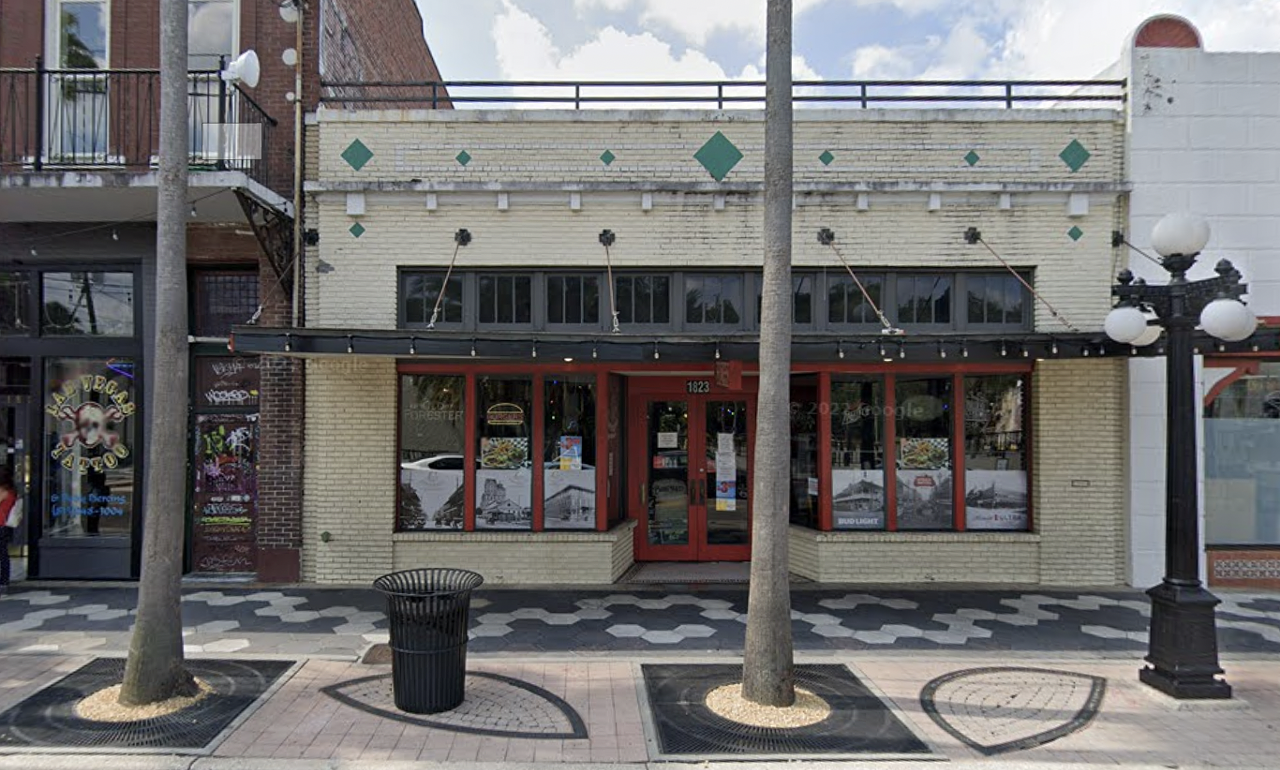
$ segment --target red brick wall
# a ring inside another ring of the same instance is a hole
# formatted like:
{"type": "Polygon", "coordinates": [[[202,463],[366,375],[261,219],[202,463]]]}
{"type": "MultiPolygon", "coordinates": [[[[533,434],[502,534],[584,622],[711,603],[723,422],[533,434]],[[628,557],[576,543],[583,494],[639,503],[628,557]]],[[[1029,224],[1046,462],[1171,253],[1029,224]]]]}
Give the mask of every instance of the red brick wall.
{"type": "Polygon", "coordinates": [[[3,0],[0,4],[0,67],[29,68],[34,66],[35,57],[42,52],[43,42],[43,28],[44,0],[3,0]]]}

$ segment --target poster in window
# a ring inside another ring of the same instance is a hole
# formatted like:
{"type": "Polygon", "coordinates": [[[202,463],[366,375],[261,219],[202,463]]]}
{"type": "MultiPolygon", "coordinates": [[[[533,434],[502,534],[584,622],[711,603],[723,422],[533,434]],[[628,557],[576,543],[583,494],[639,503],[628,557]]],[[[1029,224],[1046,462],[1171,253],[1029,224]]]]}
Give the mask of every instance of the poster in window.
{"type": "Polygon", "coordinates": [[[1028,525],[1028,501],[1026,472],[1005,470],[971,470],[965,472],[965,494],[966,528],[973,530],[1026,530],[1028,525]]]}
{"type": "Polygon", "coordinates": [[[596,472],[592,466],[582,466],[579,459],[579,468],[570,470],[561,470],[553,467],[547,469],[544,481],[544,526],[549,529],[594,529],[596,525],[596,472]]]}
{"type": "Polygon", "coordinates": [[[951,529],[953,520],[952,501],[952,475],[950,469],[920,470],[899,469],[897,473],[897,521],[899,529],[951,529]]]}
{"type": "Polygon", "coordinates": [[[429,458],[425,461],[407,462],[401,464],[401,476],[400,529],[461,529],[463,525],[465,505],[464,476],[462,457],[458,456],[455,462],[448,462],[448,456],[440,458],[429,458]]]}
{"type": "Polygon", "coordinates": [[[559,471],[573,471],[582,469],[582,436],[559,436],[559,471]]]}
{"type": "Polygon", "coordinates": [[[837,468],[832,470],[834,528],[839,529],[884,529],[886,519],[884,470],[843,469],[837,468]]]}
{"type": "Polygon", "coordinates": [[[195,473],[193,491],[194,516],[193,537],[193,569],[197,572],[226,573],[252,572],[256,570],[255,526],[257,491],[257,415],[199,415],[196,419],[195,473]]]}
{"type": "Polygon", "coordinates": [[[476,527],[482,529],[530,529],[532,525],[531,486],[531,473],[527,467],[516,470],[499,470],[483,469],[477,471],[477,482],[476,527]]]}

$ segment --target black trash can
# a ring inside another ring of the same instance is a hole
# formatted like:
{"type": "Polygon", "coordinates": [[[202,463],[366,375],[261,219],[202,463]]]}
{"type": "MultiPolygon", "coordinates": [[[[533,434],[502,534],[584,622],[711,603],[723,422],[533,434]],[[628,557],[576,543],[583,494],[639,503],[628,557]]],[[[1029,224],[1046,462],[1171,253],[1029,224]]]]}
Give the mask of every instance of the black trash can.
{"type": "Polygon", "coordinates": [[[389,622],[395,707],[405,712],[422,714],[446,711],[459,706],[464,699],[470,592],[483,583],[483,577],[475,572],[458,569],[432,568],[402,571],[382,576],[374,582],[374,587],[386,596],[389,622]]]}

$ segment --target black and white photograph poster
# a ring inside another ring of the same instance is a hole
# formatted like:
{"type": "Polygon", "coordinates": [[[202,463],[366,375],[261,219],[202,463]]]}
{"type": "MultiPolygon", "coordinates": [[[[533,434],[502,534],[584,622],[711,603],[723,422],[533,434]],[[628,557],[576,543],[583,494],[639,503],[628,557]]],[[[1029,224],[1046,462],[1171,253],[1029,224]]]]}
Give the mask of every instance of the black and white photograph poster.
{"type": "Polygon", "coordinates": [[[982,470],[970,469],[965,472],[965,496],[966,528],[972,530],[1025,530],[1028,525],[1028,501],[1026,472],[1019,470],[982,470]]]}
{"type": "Polygon", "coordinates": [[[833,506],[834,528],[839,529],[864,529],[879,530],[885,527],[886,501],[883,470],[837,469],[832,470],[833,506]]]}

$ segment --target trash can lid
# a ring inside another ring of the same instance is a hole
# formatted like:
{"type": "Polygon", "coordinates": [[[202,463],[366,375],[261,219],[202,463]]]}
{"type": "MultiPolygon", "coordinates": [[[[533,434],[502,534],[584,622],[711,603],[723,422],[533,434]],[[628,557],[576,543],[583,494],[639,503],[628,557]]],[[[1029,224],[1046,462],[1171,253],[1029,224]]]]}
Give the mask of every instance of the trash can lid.
{"type": "Polygon", "coordinates": [[[400,596],[420,597],[467,592],[480,586],[484,581],[483,576],[473,571],[455,568],[418,568],[399,571],[381,576],[373,582],[373,587],[384,594],[400,596]]]}

